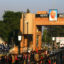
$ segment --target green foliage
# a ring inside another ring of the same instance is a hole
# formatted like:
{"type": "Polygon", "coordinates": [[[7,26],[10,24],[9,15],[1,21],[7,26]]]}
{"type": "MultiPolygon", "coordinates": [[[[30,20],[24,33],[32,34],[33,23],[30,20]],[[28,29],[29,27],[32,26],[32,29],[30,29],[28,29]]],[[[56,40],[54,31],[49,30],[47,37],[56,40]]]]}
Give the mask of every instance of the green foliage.
{"type": "Polygon", "coordinates": [[[47,43],[51,43],[51,37],[48,33],[47,29],[44,29],[42,39],[43,42],[47,43]]]}
{"type": "Polygon", "coordinates": [[[0,21],[0,27],[1,25],[0,30],[0,36],[2,36],[4,40],[10,42],[11,37],[14,37],[18,35],[16,33],[14,34],[15,31],[19,31],[20,27],[20,22],[21,14],[23,13],[19,12],[8,11],[4,11],[6,12],[3,14],[3,21],[0,21]]]}
{"type": "Polygon", "coordinates": [[[43,42],[46,42],[47,38],[47,32],[46,28],[43,32],[43,39],[42,37],[43,42]]]}
{"type": "Polygon", "coordinates": [[[64,26],[46,26],[47,28],[48,34],[53,37],[61,37],[62,36],[63,38],[64,34],[64,26]]]}
{"type": "Polygon", "coordinates": [[[64,37],[64,26],[46,26],[44,27],[48,28],[43,31],[43,35],[42,38],[43,36],[42,41],[48,43],[52,43],[52,37],[64,37]]]}
{"type": "Polygon", "coordinates": [[[7,25],[9,28],[10,29],[12,30],[19,29],[20,20],[21,16],[21,12],[18,12],[6,11],[4,15],[3,16],[4,21],[7,25]],[[11,26],[12,26],[12,27],[11,28],[11,26]]]}

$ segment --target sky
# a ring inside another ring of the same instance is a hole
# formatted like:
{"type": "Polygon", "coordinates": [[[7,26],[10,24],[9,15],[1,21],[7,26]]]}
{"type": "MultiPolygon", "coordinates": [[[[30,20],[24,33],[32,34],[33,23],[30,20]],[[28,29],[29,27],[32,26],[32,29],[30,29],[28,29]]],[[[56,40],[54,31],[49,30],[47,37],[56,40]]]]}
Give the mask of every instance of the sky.
{"type": "Polygon", "coordinates": [[[21,11],[19,12],[24,11],[25,13],[26,9],[31,9],[29,10],[33,13],[36,13],[38,11],[49,11],[49,9],[58,9],[59,14],[60,13],[64,12],[64,0],[0,0],[0,20],[2,20],[2,17],[5,12],[6,11],[11,10],[12,11],[16,11],[14,12],[21,11]]]}

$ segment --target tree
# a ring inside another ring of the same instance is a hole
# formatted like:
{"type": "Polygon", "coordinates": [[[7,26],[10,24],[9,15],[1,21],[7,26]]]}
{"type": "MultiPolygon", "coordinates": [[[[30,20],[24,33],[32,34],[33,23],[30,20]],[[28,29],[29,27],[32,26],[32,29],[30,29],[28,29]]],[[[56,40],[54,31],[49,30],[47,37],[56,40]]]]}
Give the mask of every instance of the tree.
{"type": "Polygon", "coordinates": [[[42,41],[44,42],[51,43],[52,41],[52,37],[64,37],[64,26],[46,26],[44,27],[48,28],[43,31],[43,35],[42,38],[43,36],[42,41]]]}
{"type": "MultiPolygon", "coordinates": [[[[22,13],[20,12],[7,11],[5,11],[5,13],[3,15],[3,22],[0,23],[0,25],[3,25],[0,27],[0,31],[1,35],[5,40],[6,41],[10,43],[11,38],[16,36],[17,34],[16,33],[14,34],[15,31],[19,31],[20,29],[20,20],[22,13]]],[[[14,38],[14,40],[15,40],[15,39],[14,38]]]]}
{"type": "Polygon", "coordinates": [[[48,33],[47,29],[44,29],[42,39],[42,41],[46,43],[47,45],[49,43],[50,45],[51,41],[51,37],[48,33]]]}
{"type": "Polygon", "coordinates": [[[64,36],[64,26],[46,26],[47,28],[48,34],[50,34],[52,36],[57,37],[64,36]]]}
{"type": "Polygon", "coordinates": [[[46,42],[47,38],[47,32],[46,28],[43,32],[43,39],[42,37],[43,42],[46,42]]]}
{"type": "Polygon", "coordinates": [[[21,12],[17,12],[9,11],[5,11],[4,15],[3,16],[4,22],[7,23],[7,24],[11,31],[12,30],[19,29],[19,25],[20,27],[19,23],[20,24],[21,12]],[[14,27],[11,27],[12,26],[14,27]]]}
{"type": "Polygon", "coordinates": [[[6,28],[6,24],[2,21],[0,21],[0,27],[1,25],[0,30],[0,37],[1,37],[5,40],[6,40],[8,39],[4,36],[8,36],[7,33],[6,28]]]}

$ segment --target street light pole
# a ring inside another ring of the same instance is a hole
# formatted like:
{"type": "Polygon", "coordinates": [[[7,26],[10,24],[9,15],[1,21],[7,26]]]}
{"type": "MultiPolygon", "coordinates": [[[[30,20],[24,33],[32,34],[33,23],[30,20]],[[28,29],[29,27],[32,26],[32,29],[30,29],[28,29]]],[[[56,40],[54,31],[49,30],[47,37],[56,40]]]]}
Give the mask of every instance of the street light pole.
{"type": "Polygon", "coordinates": [[[18,47],[18,54],[20,54],[20,42],[17,44],[19,44],[18,47]]]}
{"type": "Polygon", "coordinates": [[[18,41],[19,41],[18,45],[19,43],[18,48],[18,54],[20,54],[20,42],[22,38],[22,35],[20,33],[18,36],[18,41]]]}
{"type": "Polygon", "coordinates": [[[52,37],[53,45],[53,52],[54,50],[54,45],[55,37],[52,37]]]}
{"type": "Polygon", "coordinates": [[[52,37],[53,45],[53,52],[54,50],[54,42],[55,38],[54,40],[55,37],[52,37]]]}

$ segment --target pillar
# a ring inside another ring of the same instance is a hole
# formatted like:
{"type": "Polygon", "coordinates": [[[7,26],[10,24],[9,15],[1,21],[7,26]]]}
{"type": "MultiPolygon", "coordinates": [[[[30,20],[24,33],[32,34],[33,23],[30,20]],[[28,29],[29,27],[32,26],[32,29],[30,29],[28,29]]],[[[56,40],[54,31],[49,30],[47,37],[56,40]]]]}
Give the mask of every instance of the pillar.
{"type": "Polygon", "coordinates": [[[42,42],[41,44],[42,40],[42,32],[40,30],[39,39],[38,43],[39,47],[38,47],[40,51],[41,49],[42,42]]]}
{"type": "Polygon", "coordinates": [[[29,39],[25,38],[25,43],[24,44],[25,50],[27,50],[27,46],[28,40],[29,39]]]}
{"type": "Polygon", "coordinates": [[[25,38],[25,41],[24,46],[27,47],[27,38],[25,38]]]}
{"type": "Polygon", "coordinates": [[[20,43],[20,53],[24,52],[23,51],[24,43],[24,36],[22,36],[22,39],[20,43]]]}
{"type": "Polygon", "coordinates": [[[37,50],[36,49],[36,28],[37,28],[35,24],[35,20],[33,26],[33,51],[37,50]]]}

